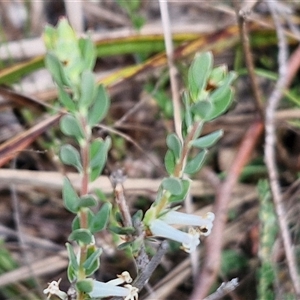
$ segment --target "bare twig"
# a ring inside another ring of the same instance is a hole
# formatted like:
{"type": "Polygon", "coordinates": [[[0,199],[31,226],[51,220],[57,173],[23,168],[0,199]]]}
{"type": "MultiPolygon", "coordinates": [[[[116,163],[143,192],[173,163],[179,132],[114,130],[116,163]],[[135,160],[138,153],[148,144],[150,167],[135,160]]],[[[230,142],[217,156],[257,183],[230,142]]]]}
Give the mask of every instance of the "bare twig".
{"type": "Polygon", "coordinates": [[[219,288],[212,294],[204,299],[205,300],[216,300],[221,299],[226,295],[235,289],[238,285],[238,279],[236,278],[234,278],[228,282],[223,282],[219,288]]]}
{"type": "Polygon", "coordinates": [[[126,179],[126,176],[121,169],[117,169],[111,173],[110,178],[114,191],[116,203],[120,211],[123,221],[124,226],[127,227],[132,227],[132,221],[127,202],[125,198],[123,184],[126,179]]]}
{"type": "Polygon", "coordinates": [[[133,286],[137,287],[140,291],[148,281],[154,271],[160,263],[162,259],[163,255],[164,256],[168,249],[168,243],[167,241],[163,241],[156,252],[156,253],[152,258],[142,273],[137,277],[133,283],[133,286]]]}
{"type": "Polygon", "coordinates": [[[246,18],[249,11],[239,10],[239,0],[235,0],[234,3],[236,8],[236,12],[238,20],[239,30],[246,64],[254,98],[256,106],[256,108],[262,119],[264,119],[264,108],[262,98],[262,94],[259,86],[257,81],[254,69],[253,57],[251,49],[249,40],[249,36],[247,28],[246,18]]]}
{"type": "Polygon", "coordinates": [[[280,23],[279,17],[279,13],[276,7],[277,3],[273,0],[271,4],[267,1],[268,5],[273,17],[277,32],[279,52],[278,56],[279,70],[279,78],[273,91],[273,92],[268,100],[265,117],[265,129],[266,133],[265,140],[265,160],[269,175],[270,185],[281,234],[289,271],[297,299],[300,299],[300,283],[295,256],[289,231],[287,221],[287,215],[283,204],[282,197],[278,180],[278,172],[276,164],[276,160],[275,149],[276,139],[274,122],[275,118],[275,113],[287,82],[287,63],[288,53],[287,44],[283,29],[280,23]]]}
{"type": "Polygon", "coordinates": [[[75,31],[79,33],[83,33],[84,29],[84,18],[83,14],[82,1],[72,1],[64,0],[66,10],[68,18],[71,24],[75,31]]]}
{"type": "Polygon", "coordinates": [[[177,70],[174,63],[173,54],[173,49],[171,29],[168,10],[167,1],[159,0],[161,14],[163,26],[166,51],[168,63],[170,78],[174,114],[175,132],[182,141],[182,127],[180,107],[181,107],[180,102],[180,98],[177,77],[177,70]]]}

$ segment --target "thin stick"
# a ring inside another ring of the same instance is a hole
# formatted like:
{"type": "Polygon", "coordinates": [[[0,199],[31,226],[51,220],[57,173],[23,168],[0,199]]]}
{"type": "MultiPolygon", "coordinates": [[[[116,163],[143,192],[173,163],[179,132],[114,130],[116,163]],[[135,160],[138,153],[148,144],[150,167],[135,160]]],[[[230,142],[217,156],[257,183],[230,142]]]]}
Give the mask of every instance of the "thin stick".
{"type": "Polygon", "coordinates": [[[288,266],[289,272],[297,299],[300,299],[300,282],[297,268],[297,264],[287,223],[287,215],[283,204],[282,197],[278,181],[278,172],[276,162],[275,146],[276,142],[275,127],[275,113],[287,82],[287,62],[288,54],[287,45],[283,29],[281,25],[276,7],[277,4],[275,0],[271,3],[267,2],[275,24],[278,39],[279,55],[278,53],[279,73],[279,78],[273,91],[268,101],[265,118],[265,129],[266,133],[265,140],[265,160],[268,171],[271,190],[282,238],[288,266]]]}
{"type": "Polygon", "coordinates": [[[242,44],[247,69],[254,98],[255,102],[256,108],[262,119],[264,119],[264,108],[262,98],[262,94],[259,86],[257,80],[254,69],[253,57],[250,45],[249,38],[246,21],[246,16],[248,12],[243,10],[239,10],[239,0],[235,0],[234,3],[235,4],[238,21],[240,36],[242,44]]]}
{"type": "Polygon", "coordinates": [[[167,2],[166,0],[159,0],[160,8],[161,15],[164,33],[164,37],[167,57],[169,70],[171,87],[173,105],[174,113],[174,121],[175,131],[181,141],[182,141],[182,134],[181,109],[179,91],[177,77],[176,79],[177,70],[174,63],[173,54],[173,49],[171,29],[169,16],[167,2]]]}

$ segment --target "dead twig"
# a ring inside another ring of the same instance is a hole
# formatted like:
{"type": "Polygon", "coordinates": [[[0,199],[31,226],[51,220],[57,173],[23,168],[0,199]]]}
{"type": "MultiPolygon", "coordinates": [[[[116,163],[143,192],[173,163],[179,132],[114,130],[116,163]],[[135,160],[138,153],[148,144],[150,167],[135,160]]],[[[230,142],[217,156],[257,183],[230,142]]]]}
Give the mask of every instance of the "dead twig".
{"type": "Polygon", "coordinates": [[[288,228],[287,217],[278,180],[278,172],[276,162],[275,146],[276,142],[275,125],[275,113],[287,83],[287,64],[288,52],[286,39],[284,33],[279,17],[279,12],[277,8],[277,4],[274,0],[271,4],[267,2],[275,23],[278,40],[279,54],[278,53],[279,73],[279,78],[273,91],[268,100],[265,115],[265,130],[266,134],[265,139],[265,160],[268,171],[271,190],[273,198],[276,213],[282,238],[290,276],[297,299],[300,299],[300,282],[297,267],[297,263],[293,249],[291,238],[288,228]]]}
{"type": "Polygon", "coordinates": [[[177,71],[176,67],[174,63],[174,55],[172,39],[170,20],[169,17],[167,1],[159,0],[160,8],[161,15],[164,33],[164,37],[166,50],[166,54],[167,58],[170,77],[171,88],[174,113],[174,121],[175,131],[181,141],[182,141],[182,132],[181,111],[180,98],[177,77],[177,71]]]}
{"type": "Polygon", "coordinates": [[[249,12],[244,9],[240,9],[239,0],[235,0],[234,3],[235,4],[238,21],[240,36],[241,41],[245,58],[245,61],[248,72],[249,77],[255,102],[256,108],[263,121],[264,118],[264,107],[262,99],[262,94],[259,86],[257,80],[255,73],[252,53],[250,45],[246,19],[249,12]]]}

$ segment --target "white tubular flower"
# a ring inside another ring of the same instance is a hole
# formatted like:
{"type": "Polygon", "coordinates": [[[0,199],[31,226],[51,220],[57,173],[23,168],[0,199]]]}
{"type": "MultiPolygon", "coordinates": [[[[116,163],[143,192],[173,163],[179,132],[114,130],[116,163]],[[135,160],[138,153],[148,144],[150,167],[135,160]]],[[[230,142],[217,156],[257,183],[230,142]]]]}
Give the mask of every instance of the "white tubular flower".
{"type": "Polygon", "coordinates": [[[115,285],[119,285],[125,283],[131,283],[132,281],[132,279],[129,273],[130,272],[124,271],[121,275],[117,275],[118,278],[108,281],[107,283],[115,285]]]}
{"type": "Polygon", "coordinates": [[[201,229],[201,234],[205,235],[206,236],[210,234],[213,225],[213,221],[215,217],[213,213],[209,212],[206,216],[205,218],[200,217],[200,216],[183,213],[171,210],[161,217],[161,221],[162,220],[168,224],[172,225],[176,224],[181,225],[195,226],[200,227],[200,229],[204,228],[205,229],[205,233],[201,229]]]}
{"type": "Polygon", "coordinates": [[[198,246],[200,242],[199,238],[200,234],[199,231],[198,231],[191,227],[189,230],[188,235],[190,236],[191,240],[192,241],[188,244],[182,243],[182,248],[185,252],[190,253],[194,252],[195,251],[197,246],[198,246]]]}
{"type": "Polygon", "coordinates": [[[67,294],[59,289],[59,284],[61,280],[60,278],[59,281],[52,281],[48,286],[46,289],[44,289],[43,293],[48,295],[47,298],[48,299],[50,299],[51,296],[54,295],[63,300],[67,299],[67,294]]]}
{"type": "Polygon", "coordinates": [[[166,223],[166,222],[159,219],[156,219],[151,222],[149,227],[153,235],[166,238],[182,243],[183,247],[183,249],[187,252],[193,252],[199,244],[200,242],[199,238],[200,234],[195,230],[192,232],[187,233],[174,228],[166,223]]]}
{"type": "Polygon", "coordinates": [[[101,282],[97,281],[94,281],[93,289],[89,294],[90,297],[93,298],[112,297],[116,296],[117,297],[126,297],[131,294],[129,289],[125,287],[121,287],[108,283],[101,282]]]}
{"type": "Polygon", "coordinates": [[[124,300],[137,300],[138,298],[138,289],[134,287],[129,284],[124,285],[124,287],[117,286],[124,283],[131,283],[132,279],[129,273],[130,272],[124,271],[121,275],[117,275],[118,278],[109,281],[109,282],[105,283],[97,281],[94,281],[94,284],[92,292],[88,293],[91,298],[114,297],[124,297],[124,300]]]}
{"type": "Polygon", "coordinates": [[[124,286],[129,289],[130,293],[124,300],[138,300],[138,288],[132,286],[128,284],[124,286]]]}

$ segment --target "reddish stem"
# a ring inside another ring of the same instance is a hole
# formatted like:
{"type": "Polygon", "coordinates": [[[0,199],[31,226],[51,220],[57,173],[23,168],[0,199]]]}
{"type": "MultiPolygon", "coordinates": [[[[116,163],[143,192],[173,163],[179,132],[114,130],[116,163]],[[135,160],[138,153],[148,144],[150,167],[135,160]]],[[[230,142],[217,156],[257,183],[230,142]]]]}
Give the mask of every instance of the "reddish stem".
{"type": "Polygon", "coordinates": [[[212,232],[206,241],[206,253],[203,267],[197,282],[195,284],[195,288],[191,297],[190,300],[197,300],[205,298],[215,280],[219,269],[222,246],[222,237],[227,220],[228,204],[230,200],[233,188],[237,182],[240,174],[244,166],[249,162],[250,158],[258,139],[261,135],[263,131],[263,124],[261,121],[257,121],[251,125],[247,131],[237,153],[236,158],[228,172],[226,180],[222,183],[217,192],[214,208],[215,218],[214,224],[212,232]]]}

